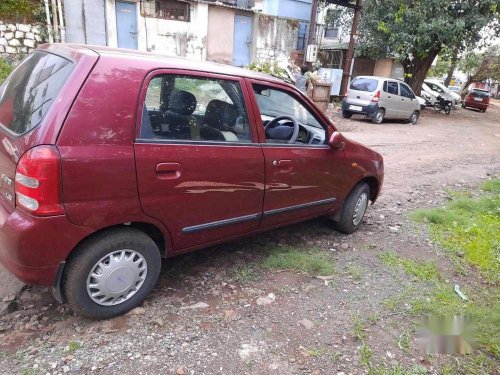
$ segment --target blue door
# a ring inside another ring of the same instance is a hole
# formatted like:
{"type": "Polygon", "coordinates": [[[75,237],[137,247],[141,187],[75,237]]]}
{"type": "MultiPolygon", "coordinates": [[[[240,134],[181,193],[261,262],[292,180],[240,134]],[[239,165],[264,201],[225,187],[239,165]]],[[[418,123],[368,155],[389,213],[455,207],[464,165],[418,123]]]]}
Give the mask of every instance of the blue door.
{"type": "Polygon", "coordinates": [[[252,17],[248,16],[240,15],[235,15],[235,26],[233,48],[233,65],[238,66],[246,66],[250,64],[250,50],[252,42],[252,17]]]}
{"type": "Polygon", "coordinates": [[[116,14],[117,36],[118,47],[123,48],[134,49],[138,49],[137,30],[137,24],[136,3],[121,2],[117,1],[116,4],[116,14]]]}

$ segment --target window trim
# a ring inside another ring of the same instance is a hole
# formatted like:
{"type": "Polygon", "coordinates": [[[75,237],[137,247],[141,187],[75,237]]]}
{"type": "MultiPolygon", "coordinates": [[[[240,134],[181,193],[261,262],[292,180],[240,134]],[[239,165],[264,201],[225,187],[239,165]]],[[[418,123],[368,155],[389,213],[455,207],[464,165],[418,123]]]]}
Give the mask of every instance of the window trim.
{"type": "Polygon", "coordinates": [[[415,97],[415,95],[411,89],[406,83],[402,82],[398,82],[399,84],[399,86],[400,96],[404,98],[410,99],[414,99],[415,97]],[[408,89],[410,94],[413,94],[414,97],[413,98],[410,96],[406,96],[402,95],[402,87],[406,87],[408,89]]]}
{"type": "Polygon", "coordinates": [[[244,146],[257,145],[259,137],[255,127],[255,119],[247,86],[243,77],[194,70],[173,68],[159,68],[151,71],[145,76],[140,90],[137,104],[136,119],[135,123],[136,125],[134,139],[134,143],[149,144],[174,144],[197,145],[221,145],[244,146]],[[161,75],[178,75],[196,78],[205,79],[224,80],[238,82],[240,86],[244,104],[246,108],[251,137],[250,142],[222,142],[198,140],[181,140],[159,139],[147,139],[141,138],[142,116],[143,105],[145,101],[147,90],[152,79],[161,75]]]}
{"type": "Polygon", "coordinates": [[[383,86],[383,90],[386,94],[391,95],[401,96],[400,93],[399,82],[390,80],[385,80],[383,86]],[[398,92],[395,94],[388,91],[388,87],[389,83],[396,83],[397,88],[398,92]],[[387,88],[387,92],[386,90],[385,88],[387,88]]]}
{"type": "Polygon", "coordinates": [[[318,110],[314,105],[311,105],[311,99],[307,97],[297,89],[287,84],[281,84],[273,82],[255,79],[246,79],[247,85],[247,89],[251,96],[252,105],[254,113],[254,121],[259,137],[259,143],[264,147],[297,147],[301,148],[308,147],[316,149],[331,148],[328,144],[329,137],[336,130],[325,115],[318,110]],[[268,143],[266,139],[260,111],[253,89],[254,84],[267,86],[274,89],[285,92],[293,97],[307,109],[315,118],[325,131],[325,144],[318,144],[314,145],[310,144],[299,144],[277,143],[268,143]]]}

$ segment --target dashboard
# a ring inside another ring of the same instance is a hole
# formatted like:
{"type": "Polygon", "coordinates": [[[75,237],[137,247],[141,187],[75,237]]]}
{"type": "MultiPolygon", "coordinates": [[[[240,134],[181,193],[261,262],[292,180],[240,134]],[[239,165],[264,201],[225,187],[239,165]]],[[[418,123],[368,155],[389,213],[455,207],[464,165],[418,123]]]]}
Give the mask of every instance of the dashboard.
{"type": "MultiPolygon", "coordinates": [[[[295,144],[315,144],[319,145],[321,144],[325,144],[326,136],[326,131],[310,125],[304,124],[299,122],[299,132],[295,144]]],[[[262,115],[262,120],[264,127],[275,117],[272,116],[262,115]]],[[[283,121],[281,126],[288,126],[293,127],[292,121],[283,121]]]]}

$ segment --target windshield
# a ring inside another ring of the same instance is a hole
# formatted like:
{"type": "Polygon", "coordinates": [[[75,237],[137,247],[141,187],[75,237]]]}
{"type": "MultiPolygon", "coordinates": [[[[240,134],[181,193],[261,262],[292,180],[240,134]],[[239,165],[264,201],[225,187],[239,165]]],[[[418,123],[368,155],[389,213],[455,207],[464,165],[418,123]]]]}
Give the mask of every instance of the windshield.
{"type": "Polygon", "coordinates": [[[23,134],[38,126],[56,98],[74,66],[70,61],[52,54],[40,51],[36,51],[25,59],[3,83],[0,87],[0,125],[17,134],[23,134]]]}

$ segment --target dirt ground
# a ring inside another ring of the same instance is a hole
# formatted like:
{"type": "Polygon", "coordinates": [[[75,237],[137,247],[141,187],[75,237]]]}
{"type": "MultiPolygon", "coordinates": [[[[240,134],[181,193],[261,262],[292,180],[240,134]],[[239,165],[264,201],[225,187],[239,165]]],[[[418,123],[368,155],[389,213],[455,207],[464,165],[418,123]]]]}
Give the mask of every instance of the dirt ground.
{"type": "Polygon", "coordinates": [[[159,283],[142,307],[125,316],[106,321],[92,321],[73,316],[67,307],[58,305],[46,290],[27,286],[15,296],[18,310],[0,318],[0,373],[40,374],[87,373],[110,374],[362,374],[367,372],[366,357],[374,364],[406,369],[400,373],[441,373],[440,366],[447,358],[425,355],[417,347],[414,330],[415,322],[405,312],[405,302],[396,311],[387,308],[387,301],[404,296],[409,289],[416,293],[423,287],[405,274],[385,267],[377,255],[390,249],[403,256],[417,260],[434,259],[440,271],[451,285],[467,282],[454,274],[446,254],[430,241],[425,229],[409,220],[406,214],[415,208],[439,206],[445,202],[449,189],[476,188],[484,178],[500,175],[500,101],[493,101],[485,114],[471,110],[457,109],[449,116],[426,108],[416,126],[394,122],[375,125],[363,118],[341,119],[338,112],[331,111],[332,119],[345,136],[370,146],[382,154],[385,160],[385,181],[381,198],[368,211],[361,229],[353,235],[342,235],[333,231],[326,220],[320,219],[269,232],[170,260],[164,264],[159,283]],[[272,246],[292,246],[304,249],[316,248],[329,256],[336,269],[330,280],[292,271],[269,271],[260,266],[272,246]],[[368,357],[366,347],[372,352],[368,357]]]}

